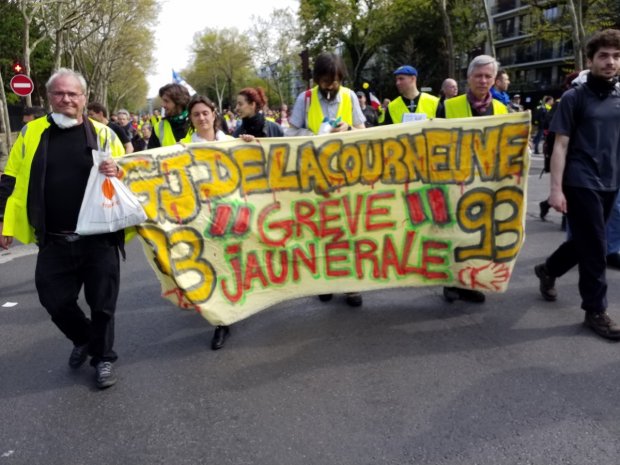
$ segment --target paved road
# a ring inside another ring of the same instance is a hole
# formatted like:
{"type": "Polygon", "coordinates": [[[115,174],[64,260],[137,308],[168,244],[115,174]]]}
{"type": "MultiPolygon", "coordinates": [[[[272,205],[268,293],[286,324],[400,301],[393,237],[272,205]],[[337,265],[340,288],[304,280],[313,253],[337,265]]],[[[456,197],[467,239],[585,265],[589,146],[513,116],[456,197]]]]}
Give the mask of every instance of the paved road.
{"type": "MultiPolygon", "coordinates": [[[[0,256],[0,465],[193,464],[243,465],[484,464],[616,464],[620,461],[619,345],[599,339],[582,327],[575,271],[561,280],[556,304],[542,301],[531,269],[562,240],[558,214],[552,212],[548,223],[537,219],[537,204],[546,194],[548,178],[538,179],[540,160],[535,160],[530,181],[526,243],[507,294],[490,296],[486,304],[444,303],[437,288],[367,292],[362,309],[351,309],[339,298],[326,305],[311,297],[286,303],[235,325],[232,340],[218,353],[208,349],[211,327],[196,314],[179,310],[159,298],[158,284],[146,264],[138,243],[129,246],[129,258],[122,268],[123,280],[117,321],[118,385],[102,393],[93,388],[93,371],[87,366],[73,373],[65,366],[70,348],[39,306],[33,284],[34,255],[0,256]],[[1,307],[5,302],[17,302],[15,307],[1,307]]],[[[620,320],[620,272],[610,271],[610,311],[620,320]]]]}

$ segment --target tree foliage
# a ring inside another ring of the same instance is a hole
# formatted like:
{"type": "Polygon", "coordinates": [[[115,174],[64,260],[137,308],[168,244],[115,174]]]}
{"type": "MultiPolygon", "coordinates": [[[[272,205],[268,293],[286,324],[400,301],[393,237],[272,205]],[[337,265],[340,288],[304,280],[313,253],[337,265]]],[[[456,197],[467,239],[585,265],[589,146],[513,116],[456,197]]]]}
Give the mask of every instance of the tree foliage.
{"type": "Polygon", "coordinates": [[[297,25],[297,17],[288,9],[274,9],[268,17],[252,17],[252,27],[248,32],[251,45],[251,52],[254,63],[265,82],[269,99],[272,104],[280,104],[284,102],[291,102],[298,89],[293,87],[295,72],[298,67],[300,47],[296,35],[297,25]]]}
{"type": "Polygon", "coordinates": [[[52,72],[60,67],[69,67],[83,73],[89,85],[89,99],[99,101],[111,107],[119,105],[135,107],[144,105],[147,90],[146,75],[153,61],[151,49],[143,44],[153,44],[153,30],[158,9],[156,0],[101,0],[94,2],[87,0],[14,0],[0,3],[0,11],[3,15],[3,27],[0,33],[0,50],[7,50],[1,54],[0,65],[19,58],[35,82],[34,100],[41,105],[45,96],[43,85],[52,72]]]}
{"type": "Polygon", "coordinates": [[[234,105],[233,100],[235,93],[256,76],[252,69],[251,49],[248,37],[234,28],[217,29],[207,28],[202,32],[195,35],[192,49],[193,57],[192,62],[184,72],[186,78],[198,92],[208,95],[216,101],[221,110],[225,103],[234,105]]]}
{"type": "MultiPolygon", "coordinates": [[[[16,2],[1,2],[0,7],[0,14],[3,26],[0,30],[0,70],[3,74],[8,103],[15,103],[19,101],[18,97],[10,91],[9,82],[12,75],[12,64],[17,61],[24,65],[23,56],[23,33],[24,21],[19,6],[16,2]]],[[[51,72],[53,59],[52,48],[52,43],[36,23],[30,23],[29,34],[35,41],[41,38],[31,57],[30,74],[35,86],[32,99],[37,105],[42,105],[45,94],[45,83],[51,72]]]]}
{"type": "Polygon", "coordinates": [[[559,0],[553,3],[543,0],[522,0],[524,4],[531,5],[531,16],[530,25],[526,32],[530,34],[531,43],[541,40],[550,43],[558,42],[562,43],[571,42],[574,53],[574,69],[583,69],[585,61],[584,48],[588,37],[596,31],[608,27],[613,27],[619,22],[618,15],[620,9],[618,0],[559,0]]]}
{"type": "Polygon", "coordinates": [[[311,55],[316,56],[319,52],[342,47],[343,54],[348,64],[351,75],[352,85],[356,87],[362,84],[364,68],[385,43],[386,36],[394,25],[395,17],[391,15],[390,7],[395,2],[387,0],[301,0],[299,13],[301,29],[301,44],[310,49],[311,55]]]}
{"type": "Polygon", "coordinates": [[[141,107],[145,104],[147,88],[146,76],[153,61],[151,48],[143,45],[153,43],[154,39],[153,29],[157,12],[155,0],[137,0],[129,1],[105,0],[93,5],[93,17],[89,24],[73,31],[73,40],[79,45],[68,52],[75,57],[76,66],[85,74],[90,86],[90,99],[105,102],[112,109],[117,109],[121,106],[131,108],[141,107]]]}
{"type": "Polygon", "coordinates": [[[475,8],[470,0],[301,0],[300,9],[301,32],[300,37],[302,46],[308,46],[314,55],[326,49],[341,48],[352,76],[352,85],[358,88],[364,81],[369,82],[374,91],[380,95],[394,97],[396,92],[391,71],[403,64],[413,64],[419,71],[419,82],[438,91],[441,81],[460,67],[462,57],[475,48],[486,38],[479,26],[484,20],[482,8],[475,8]]]}

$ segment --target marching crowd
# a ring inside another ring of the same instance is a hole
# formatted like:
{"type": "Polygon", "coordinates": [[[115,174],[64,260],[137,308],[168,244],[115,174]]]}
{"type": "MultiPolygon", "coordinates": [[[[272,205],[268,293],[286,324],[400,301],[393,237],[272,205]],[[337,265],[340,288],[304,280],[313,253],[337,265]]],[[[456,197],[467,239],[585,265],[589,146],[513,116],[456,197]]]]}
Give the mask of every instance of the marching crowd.
{"type": "MultiPolygon", "coordinates": [[[[237,93],[234,111],[226,110],[220,115],[215,104],[205,95],[190,95],[184,85],[168,84],[158,90],[164,112],[140,116],[122,109],[109,116],[106,107],[97,102],[87,102],[87,84],[79,73],[63,68],[54,73],[45,85],[53,112],[34,116],[20,132],[0,181],[0,247],[7,249],[14,237],[24,243],[35,242],[40,246],[34,278],[39,297],[54,323],[73,344],[68,365],[77,369],[89,359],[96,371],[96,385],[103,389],[115,384],[114,317],[120,281],[119,254],[124,254],[124,236],[122,232],[81,237],[75,231],[77,216],[92,163],[91,151],[105,146],[113,155],[98,167],[105,176],[122,176],[114,157],[124,154],[173,144],[240,138],[248,142],[260,137],[307,136],[364,129],[368,127],[434,118],[461,118],[500,115],[523,110],[519,95],[508,96],[509,75],[492,56],[482,55],[473,58],[467,70],[467,90],[459,95],[455,79],[444,79],[440,98],[418,89],[418,69],[407,64],[392,71],[398,96],[379,105],[373,95],[345,87],[346,69],[340,55],[324,52],[315,58],[313,72],[314,87],[298,95],[290,112],[286,104],[273,113],[261,88],[244,88],[237,93]],[[82,286],[92,315],[88,318],[76,302],[82,286]]],[[[620,340],[620,327],[608,316],[605,271],[608,259],[606,224],[614,206],[620,185],[620,31],[609,29],[595,34],[587,44],[586,53],[589,71],[554,104],[551,96],[542,101],[533,149],[537,153],[547,131],[554,134],[550,157],[551,189],[545,206],[565,213],[569,232],[567,240],[544,262],[534,267],[542,297],[549,302],[558,299],[554,281],[578,264],[580,290],[585,325],[604,338],[620,340]]],[[[447,286],[443,290],[445,301],[464,300],[483,304],[486,296],[478,290],[447,286]]],[[[229,326],[216,326],[211,342],[212,350],[221,349],[230,333],[229,326]]],[[[350,306],[363,305],[361,293],[347,293],[346,300],[350,306]]],[[[321,301],[329,301],[332,295],[319,295],[321,301]]]]}

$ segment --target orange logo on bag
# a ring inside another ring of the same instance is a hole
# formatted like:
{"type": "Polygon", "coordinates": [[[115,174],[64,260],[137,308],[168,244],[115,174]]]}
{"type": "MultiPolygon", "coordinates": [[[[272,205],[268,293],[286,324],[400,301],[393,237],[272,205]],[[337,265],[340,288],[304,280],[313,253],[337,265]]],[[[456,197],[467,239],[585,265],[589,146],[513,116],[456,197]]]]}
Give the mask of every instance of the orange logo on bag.
{"type": "Polygon", "coordinates": [[[106,177],[106,178],[102,184],[102,190],[105,197],[110,200],[114,197],[115,193],[114,185],[112,183],[109,178],[106,177]]]}

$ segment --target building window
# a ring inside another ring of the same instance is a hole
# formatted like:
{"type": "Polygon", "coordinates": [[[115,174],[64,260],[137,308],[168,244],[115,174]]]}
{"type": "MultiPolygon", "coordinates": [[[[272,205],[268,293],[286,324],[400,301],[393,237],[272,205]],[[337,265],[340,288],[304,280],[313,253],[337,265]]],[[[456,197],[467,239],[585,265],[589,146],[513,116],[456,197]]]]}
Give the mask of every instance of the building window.
{"type": "Polygon", "coordinates": [[[551,22],[552,22],[556,21],[559,17],[559,10],[558,6],[554,6],[549,8],[548,8],[543,11],[543,16],[546,21],[551,22]]]}
{"type": "Polygon", "coordinates": [[[497,49],[497,57],[500,62],[502,66],[514,64],[515,63],[514,48],[515,47],[510,46],[506,47],[502,47],[497,49]]]}
{"type": "Polygon", "coordinates": [[[496,22],[496,31],[498,38],[509,38],[515,36],[515,18],[511,18],[504,20],[496,22]]]}

